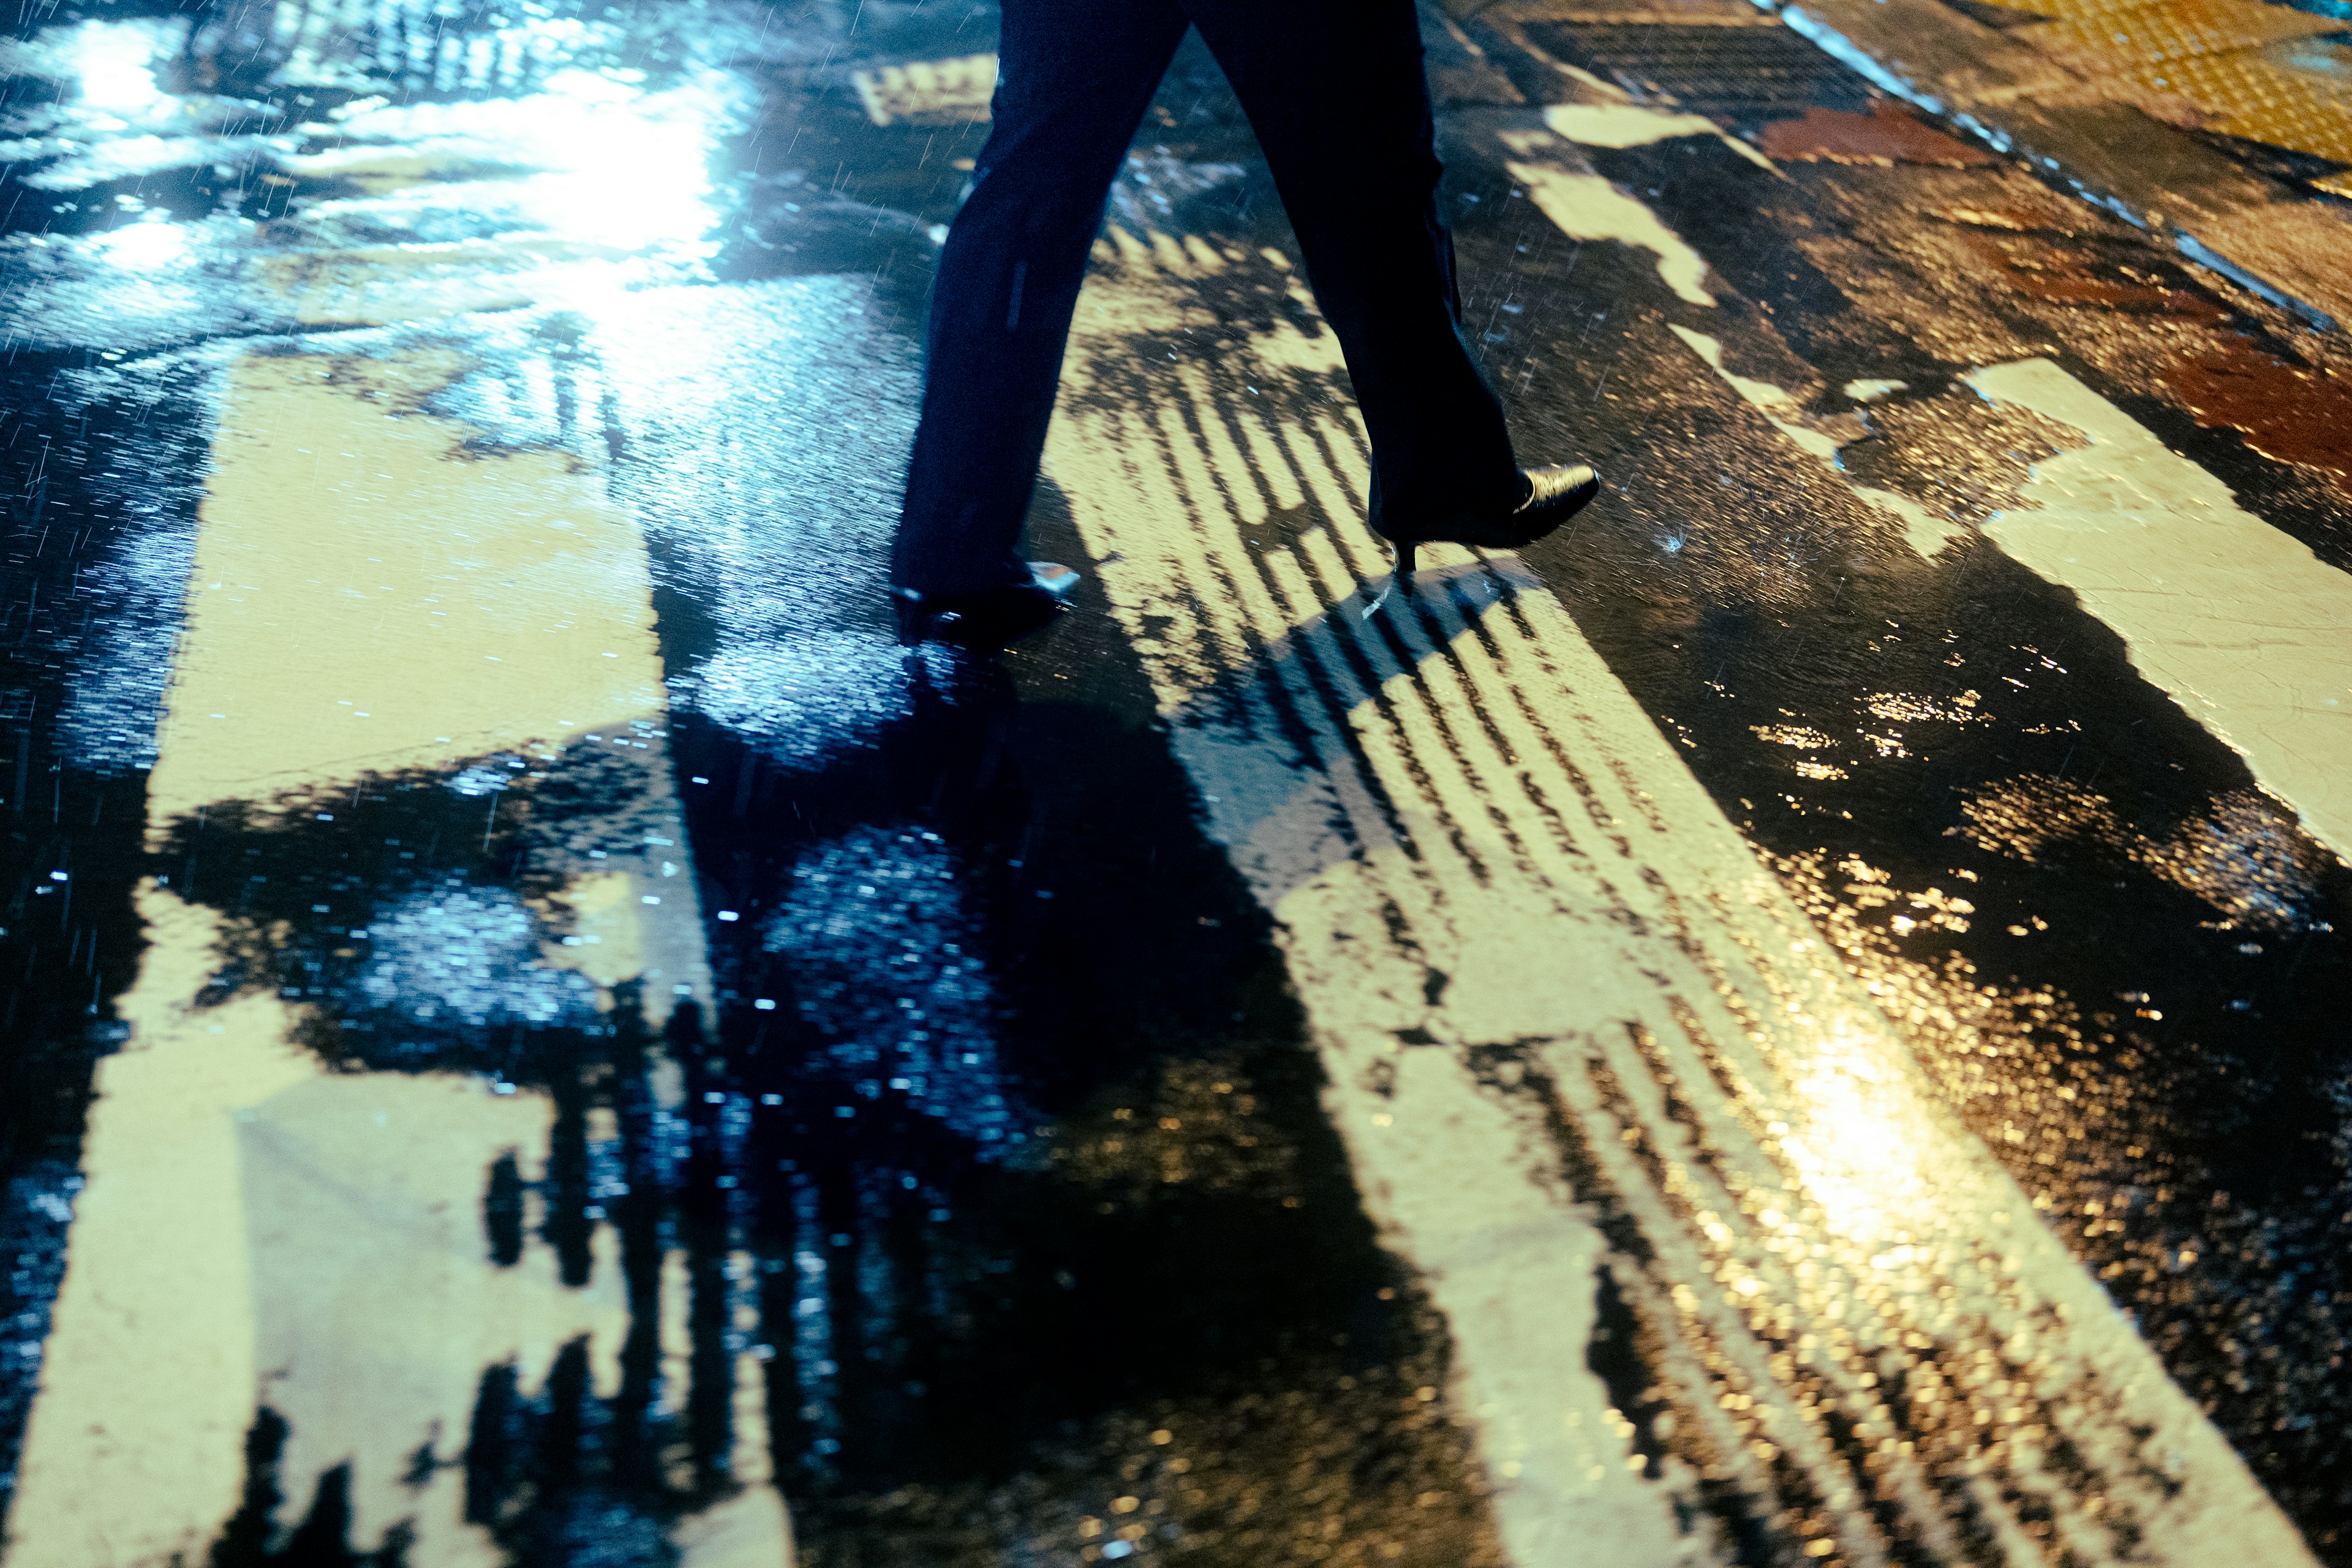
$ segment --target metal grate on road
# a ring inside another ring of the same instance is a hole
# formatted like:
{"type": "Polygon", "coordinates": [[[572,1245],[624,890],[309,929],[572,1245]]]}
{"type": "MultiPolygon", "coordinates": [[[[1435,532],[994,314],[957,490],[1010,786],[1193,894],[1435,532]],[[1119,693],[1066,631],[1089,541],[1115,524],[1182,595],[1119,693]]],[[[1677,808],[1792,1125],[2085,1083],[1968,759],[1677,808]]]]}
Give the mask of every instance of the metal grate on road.
{"type": "Polygon", "coordinates": [[[1809,108],[1864,110],[1870,97],[1864,81],[1805,38],[1780,26],[1754,26],[1603,19],[1528,21],[1524,29],[1546,51],[1652,100],[1671,102],[1741,130],[1754,130],[1771,121],[1800,116],[1809,108]]]}

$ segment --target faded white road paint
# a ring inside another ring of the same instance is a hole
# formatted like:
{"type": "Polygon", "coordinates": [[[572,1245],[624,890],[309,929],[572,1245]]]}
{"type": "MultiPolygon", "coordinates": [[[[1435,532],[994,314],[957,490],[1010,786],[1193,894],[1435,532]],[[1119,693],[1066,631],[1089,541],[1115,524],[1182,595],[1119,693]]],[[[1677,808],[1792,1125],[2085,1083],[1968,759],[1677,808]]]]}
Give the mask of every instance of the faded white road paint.
{"type": "Polygon", "coordinates": [[[1916,1557],[2190,1564],[2308,1563],[2297,1535],[1984,1148],[1943,1112],[1893,1026],[1717,809],[1553,598],[1503,561],[1455,560],[1414,598],[1365,624],[1360,607],[1381,564],[1360,524],[1366,460],[1360,430],[1332,412],[1340,373],[1330,342],[1275,321],[1244,339],[1192,339],[1181,374],[1136,342],[1204,318],[1209,279],[1158,241],[1125,248],[1088,283],[1047,462],[1141,658],[1216,834],[1272,912],[1331,1080],[1328,1099],[1371,1211],[1446,1315],[1456,1346],[1455,1408],[1476,1424],[1506,1546],[1522,1564],[1721,1561],[1728,1545],[1677,1525],[1704,1473],[1785,1531],[1780,1551],[1871,1565],[1916,1557]],[[1622,1423],[1590,1364],[1597,1268],[1629,1307],[1676,1424],[1671,1436],[1622,1423]],[[1258,521],[1280,494],[1308,496],[1319,520],[1293,537],[1268,540],[1258,521]],[[1640,1235],[1639,1255],[1607,1244],[1598,1222],[1611,1216],[1640,1235]]]}
{"type": "Polygon", "coordinates": [[[2295,809],[2313,836],[2352,862],[2352,577],[2318,560],[2308,548],[2238,506],[2228,488],[2053,363],[2035,358],[1977,372],[1965,378],[1988,401],[2020,405],[2083,432],[2086,445],[2036,464],[2017,504],[1983,528],[2005,552],[2045,578],[2074,590],[2086,609],[2125,637],[2135,668],[2242,755],[2263,787],[2295,809]]]}

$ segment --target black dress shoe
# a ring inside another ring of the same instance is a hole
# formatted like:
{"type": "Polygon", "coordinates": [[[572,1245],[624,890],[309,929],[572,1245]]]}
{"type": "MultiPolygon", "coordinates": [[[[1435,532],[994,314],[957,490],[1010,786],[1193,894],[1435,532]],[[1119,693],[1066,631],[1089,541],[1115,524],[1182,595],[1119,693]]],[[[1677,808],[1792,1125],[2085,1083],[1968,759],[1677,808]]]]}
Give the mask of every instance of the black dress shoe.
{"type": "Polygon", "coordinates": [[[1494,513],[1462,512],[1395,520],[1376,512],[1370,526],[1391,545],[1395,563],[1391,587],[1411,593],[1417,546],[1443,542],[1495,550],[1518,550],[1555,531],[1596,497],[1601,485],[1596,470],[1586,463],[1541,467],[1521,472],[1527,493],[1516,508],[1494,513]]]}
{"type": "Polygon", "coordinates": [[[1032,580],[965,594],[926,595],[901,586],[890,590],[900,645],[910,648],[929,640],[989,655],[1052,623],[1063,614],[1081,575],[1068,567],[1050,563],[1030,563],[1032,580]]]}

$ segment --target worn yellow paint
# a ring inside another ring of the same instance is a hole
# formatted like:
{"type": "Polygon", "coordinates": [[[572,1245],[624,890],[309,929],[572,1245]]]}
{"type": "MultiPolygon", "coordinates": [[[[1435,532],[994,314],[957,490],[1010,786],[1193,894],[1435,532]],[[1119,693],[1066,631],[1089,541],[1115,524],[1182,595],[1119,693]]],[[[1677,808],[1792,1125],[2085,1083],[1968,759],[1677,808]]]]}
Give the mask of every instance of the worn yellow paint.
{"type": "Polygon", "coordinates": [[[1703,258],[1643,205],[1597,174],[1573,172],[1555,164],[1512,161],[1506,165],[1513,178],[1524,184],[1537,205],[1556,226],[1577,239],[1610,239],[1654,252],[1660,278],[1685,301],[1711,307],[1717,300],[1704,287],[1707,268],[1703,258]]]}
{"type": "Polygon", "coordinates": [[[629,1312],[614,1232],[601,1226],[593,1235],[593,1267],[586,1288],[563,1288],[555,1253],[529,1224],[520,1260],[500,1268],[488,1259],[482,1217],[488,1172],[501,1153],[513,1152],[526,1183],[542,1177],[555,1112],[545,1093],[495,1093],[473,1077],[376,1074],[318,1076],[276,1093],[241,1121],[243,1222],[258,1291],[250,1332],[259,1349],[260,1399],[289,1425],[279,1473],[288,1499],[282,1517],[300,1518],[322,1474],[348,1464],[353,1544],[370,1550],[404,1521],[415,1535],[410,1560],[454,1568],[492,1568],[507,1560],[485,1529],[467,1521],[461,1458],[485,1368],[511,1362],[526,1394],[540,1387],[566,1342],[586,1340],[595,1395],[617,1394],[629,1312]],[[406,1479],[420,1449],[443,1463],[421,1486],[406,1479]]]}
{"type": "Polygon", "coordinates": [[[98,1067],[66,1276],[55,1306],[8,1522],[7,1568],[98,1568],[201,1560],[221,1524],[236,1508],[245,1479],[243,1451],[260,1371],[252,1327],[257,1295],[244,1226],[237,1113],[319,1075],[314,1058],[287,1043],[289,1012],[274,995],[248,995],[215,1008],[192,1005],[216,966],[220,916],[148,882],[136,894],[148,943],[136,982],[116,1005],[131,1039],[98,1067]]]}
{"type": "Polygon", "coordinates": [[[2126,639],[2135,668],[2241,754],[2262,786],[2297,810],[2307,831],[2349,862],[2352,858],[2352,577],[2318,559],[2308,547],[2240,507],[2228,487],[2051,362],[2034,358],[1973,373],[1964,378],[1988,401],[2021,406],[2082,432],[2084,445],[2035,464],[2019,501],[1984,527],[2008,555],[2077,595],[2084,607],[2126,639]]]}
{"type": "MultiPolygon", "coordinates": [[[[585,1335],[596,1392],[614,1394],[629,1310],[611,1229],[594,1232],[590,1285],[567,1289],[535,1225],[515,1266],[488,1259],[481,1208],[491,1163],[511,1150],[528,1180],[542,1168],[554,1116],[544,1094],[495,1092],[473,1077],[328,1073],[291,1039],[302,1004],[260,994],[200,1010],[193,1002],[220,964],[224,918],[151,883],[139,895],[151,942],[139,980],[121,1005],[131,1043],[100,1067],[79,1202],[8,1529],[7,1568],[145,1568],[203,1561],[243,1493],[246,1437],[262,1406],[287,1420],[279,1522],[302,1517],[326,1471],[348,1464],[354,1548],[374,1551],[396,1524],[413,1532],[412,1559],[454,1568],[489,1568],[504,1555],[466,1512],[461,1455],[483,1371],[510,1362],[528,1393],[568,1342],[585,1335]],[[414,1455],[428,1447],[443,1467],[407,1485],[414,1455]]],[[[202,511],[189,606],[150,789],[150,832],[224,800],[254,801],[285,832],[307,831],[299,804],[386,773],[439,773],[503,750],[544,761],[575,734],[630,731],[625,807],[655,834],[627,848],[543,899],[548,959],[610,987],[644,975],[650,1023],[681,993],[709,998],[691,878],[663,877],[687,858],[659,725],[664,705],[643,540],[589,470],[560,453],[479,453],[472,426],[423,410],[466,366],[457,354],[262,353],[234,364],[202,511]]],[[[680,1529],[685,1563],[788,1565],[789,1525],[773,1488],[756,1485],[680,1529]]],[[[763,1420],[738,1435],[740,1475],[765,1478],[763,1420]]],[[[677,1101],[675,1066],[656,1062],[656,1097],[677,1101]]]]}
{"type": "Polygon", "coordinates": [[[464,369],[453,353],[419,353],[378,359],[358,354],[247,355],[234,365],[202,512],[187,617],[150,788],[151,817],[159,825],[219,800],[299,801],[367,776],[539,744],[663,710],[643,542],[633,522],[605,501],[598,478],[562,453],[469,453],[470,426],[424,412],[420,405],[464,369]]]}
{"type": "Polygon", "coordinates": [[[553,1111],[544,1094],[495,1095],[469,1078],[329,1074],[289,1039],[293,1009],[266,994],[200,1010],[190,1004],[216,966],[221,917],[149,883],[139,893],[150,946],[123,1008],[132,1042],[100,1065],[67,1278],[56,1309],[10,1526],[9,1568],[111,1568],[201,1558],[237,1505],[246,1479],[242,1447],[259,1405],[289,1422],[279,1469],[287,1518],[300,1518],[324,1472],[349,1464],[353,1540],[366,1550],[406,1521],[422,1558],[447,1568],[489,1568],[505,1560],[486,1531],[465,1521],[461,1472],[441,1469],[421,1489],[404,1480],[422,1447],[446,1462],[461,1453],[482,1369],[512,1359],[528,1390],[570,1339],[587,1335],[598,1394],[616,1393],[628,1309],[613,1233],[600,1229],[591,1287],[562,1289],[551,1249],[534,1238],[515,1268],[495,1268],[486,1257],[480,1208],[490,1163],[511,1150],[530,1181],[541,1172],[553,1111]]]}
{"type": "MultiPolygon", "coordinates": [[[[1793,444],[1842,478],[1845,474],[1840,460],[1841,440],[1808,420],[1801,404],[1787,389],[1727,370],[1720,342],[1712,336],[1670,322],[1670,330],[1706,364],[1793,444]]],[[[1967,530],[1934,514],[1910,498],[1885,489],[1852,483],[1848,485],[1859,499],[1885,512],[1902,525],[1904,541],[1920,556],[1931,558],[1956,540],[1967,537],[1967,530]]],[[[1847,395],[1856,395],[1854,389],[1900,388],[1900,382],[1850,382],[1847,395]]]]}
{"type": "MultiPolygon", "coordinates": [[[[1564,139],[1582,145],[1621,149],[1696,134],[1717,138],[1735,153],[1777,175],[1780,170],[1765,153],[1702,116],[1643,105],[1617,102],[1586,102],[1549,106],[1544,112],[1545,123],[1564,139]]],[[[1515,133],[1506,132],[1501,138],[1523,156],[1532,149],[1515,141],[1515,133]]]]}
{"type": "Polygon", "coordinates": [[[551,966],[572,969],[586,975],[606,990],[645,973],[645,943],[636,879],[617,870],[575,878],[539,907],[543,920],[564,933],[556,942],[544,947],[545,961],[551,966]]]}

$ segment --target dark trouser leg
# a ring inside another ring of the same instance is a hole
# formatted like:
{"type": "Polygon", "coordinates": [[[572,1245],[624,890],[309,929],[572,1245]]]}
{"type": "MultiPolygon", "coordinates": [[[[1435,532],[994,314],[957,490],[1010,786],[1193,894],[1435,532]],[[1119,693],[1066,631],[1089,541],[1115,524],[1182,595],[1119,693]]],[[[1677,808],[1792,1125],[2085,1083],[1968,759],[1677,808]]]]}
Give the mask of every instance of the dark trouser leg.
{"type": "Polygon", "coordinates": [[[1111,183],[1187,24],[1175,0],[1004,0],[993,128],[977,163],[973,192],[955,219],[940,261],[929,321],[925,392],[891,571],[894,583],[929,595],[962,593],[1029,578],[1015,548],[1037,474],[1072,313],[1111,183]]]}
{"type": "Polygon", "coordinates": [[[1508,509],[1521,494],[1501,405],[1463,342],[1457,324],[1451,237],[1437,216],[1432,116],[1413,0],[1182,0],[1234,87],[1271,165],[1320,308],[1341,344],[1371,443],[1380,509],[1401,524],[1414,513],[1508,509]]]}

